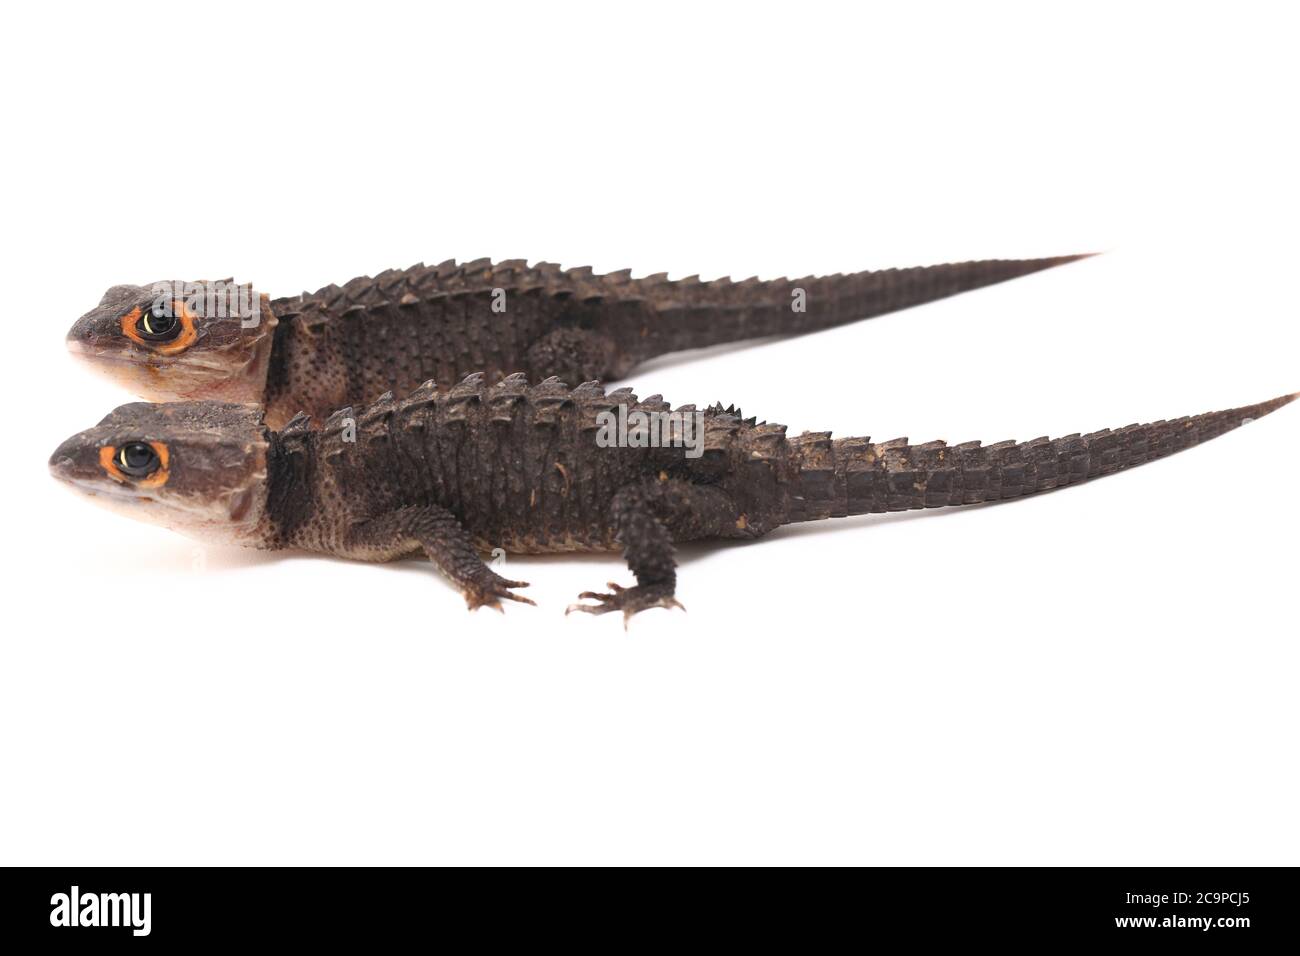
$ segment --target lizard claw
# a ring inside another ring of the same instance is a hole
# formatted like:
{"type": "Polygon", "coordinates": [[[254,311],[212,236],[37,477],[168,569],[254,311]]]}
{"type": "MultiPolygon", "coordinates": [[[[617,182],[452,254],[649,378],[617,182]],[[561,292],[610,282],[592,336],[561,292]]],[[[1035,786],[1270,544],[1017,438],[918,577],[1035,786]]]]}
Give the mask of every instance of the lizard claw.
{"type": "Polygon", "coordinates": [[[509,600],[535,606],[535,602],[528,598],[514,593],[508,589],[528,587],[529,583],[504,579],[490,571],[491,577],[464,589],[463,593],[470,611],[486,606],[505,613],[500,599],[509,600]]]}
{"type": "Polygon", "coordinates": [[[685,611],[685,607],[674,597],[671,587],[659,585],[638,585],[628,589],[609,581],[610,593],[582,592],[579,596],[579,601],[592,600],[594,604],[573,603],[566,608],[566,616],[575,610],[592,614],[602,614],[613,611],[622,611],[624,616],[624,628],[627,629],[628,622],[635,613],[655,607],[676,608],[685,611]]]}

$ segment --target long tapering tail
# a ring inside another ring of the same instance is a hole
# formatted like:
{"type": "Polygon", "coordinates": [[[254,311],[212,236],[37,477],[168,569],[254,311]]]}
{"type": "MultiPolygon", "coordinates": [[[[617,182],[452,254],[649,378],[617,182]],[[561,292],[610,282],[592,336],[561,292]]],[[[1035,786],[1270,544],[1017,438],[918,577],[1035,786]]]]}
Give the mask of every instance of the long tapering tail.
{"type": "Polygon", "coordinates": [[[832,327],[929,302],[1086,258],[1092,253],[1035,259],[987,260],[794,279],[699,282],[696,278],[669,283],[663,276],[631,281],[637,292],[649,302],[656,314],[646,330],[638,360],[671,352],[760,337],[798,334],[832,327]]]}
{"type": "MultiPolygon", "coordinates": [[[[312,329],[335,320],[363,343],[377,333],[363,323],[401,321],[428,324],[429,344],[422,346],[449,357],[434,377],[460,377],[476,370],[507,372],[530,369],[537,376],[559,374],[573,381],[622,377],[640,362],[667,353],[768,336],[804,333],[860,320],[1015,278],[1087,257],[1083,254],[1034,259],[987,260],[796,279],[700,281],[698,277],[670,281],[665,273],[632,279],[630,269],[596,275],[590,267],[563,269],[555,263],[481,259],[463,263],[419,264],[272,301],[271,308],[282,324],[312,329]],[[571,336],[588,333],[586,356],[571,336]],[[460,321],[481,332],[464,334],[460,321]],[[550,344],[546,335],[570,336],[550,344]],[[540,358],[527,352],[542,346],[540,358]]],[[[390,380],[393,390],[412,388],[428,377],[433,357],[426,355],[423,362],[410,365],[411,381],[390,380]]]]}
{"type": "Polygon", "coordinates": [[[791,439],[794,460],[799,470],[798,493],[792,502],[789,521],[808,521],[831,517],[942,507],[1012,499],[1086,481],[1152,461],[1214,438],[1300,398],[1300,392],[1242,408],[1055,439],[1040,438],[1024,443],[1005,441],[983,447],[978,441],[949,446],[940,440],[912,446],[905,438],[875,444],[868,438],[831,439],[828,433],[811,433],[791,439]]]}

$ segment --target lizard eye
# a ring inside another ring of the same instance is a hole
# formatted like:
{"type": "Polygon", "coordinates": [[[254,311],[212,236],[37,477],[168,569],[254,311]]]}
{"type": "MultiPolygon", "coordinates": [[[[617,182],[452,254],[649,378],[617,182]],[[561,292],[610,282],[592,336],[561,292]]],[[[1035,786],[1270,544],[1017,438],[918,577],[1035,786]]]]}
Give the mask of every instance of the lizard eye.
{"type": "Polygon", "coordinates": [[[161,464],[159,455],[150,444],[136,441],[123,444],[117,452],[115,464],[122,473],[131,477],[140,478],[146,477],[156,471],[161,464]]]}
{"type": "Polygon", "coordinates": [[[165,300],[146,306],[136,307],[121,317],[121,330],[124,336],[160,355],[168,356],[178,354],[193,345],[198,336],[195,319],[180,299],[171,300],[169,309],[165,300]]]}
{"type": "Polygon", "coordinates": [[[155,488],[165,484],[169,476],[169,451],[165,443],[134,440],[125,442],[121,446],[105,445],[100,448],[99,457],[100,464],[110,477],[119,482],[134,481],[139,488],[155,488]]]}
{"type": "Polygon", "coordinates": [[[181,330],[181,321],[173,314],[160,312],[156,305],[142,312],[140,316],[135,323],[135,330],[140,337],[148,341],[170,341],[176,338],[181,330]]]}

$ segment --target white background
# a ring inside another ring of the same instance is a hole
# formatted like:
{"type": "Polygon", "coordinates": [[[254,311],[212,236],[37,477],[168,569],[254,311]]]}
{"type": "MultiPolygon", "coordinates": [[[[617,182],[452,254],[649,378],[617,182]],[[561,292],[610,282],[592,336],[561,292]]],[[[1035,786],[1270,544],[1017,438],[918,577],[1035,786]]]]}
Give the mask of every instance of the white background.
{"type": "Polygon", "coordinates": [[[12,7],[2,41],[6,447],[3,451],[5,625],[0,650],[0,862],[33,864],[368,863],[801,863],[1294,864],[1298,861],[1295,552],[1300,503],[1300,406],[1160,463],[1062,493],[991,508],[852,519],[790,528],[749,546],[683,548],[679,592],[690,612],[651,611],[632,622],[561,614],[579,591],[631,578],[617,557],[510,559],[541,607],[467,613],[459,596],[421,561],[386,567],[207,547],[96,508],[50,480],[45,461],[57,443],[130,398],[67,359],[64,331],[112,283],[236,276],[278,296],[425,259],[516,257],[705,277],[826,273],[984,257],[1106,252],[1083,263],[821,335],[647,365],[630,382],[675,403],[723,401],[792,427],[918,440],[1028,439],[1242,405],[1300,389],[1295,15],[1279,4],[754,5],[406,6],[369,4],[12,7]]]}

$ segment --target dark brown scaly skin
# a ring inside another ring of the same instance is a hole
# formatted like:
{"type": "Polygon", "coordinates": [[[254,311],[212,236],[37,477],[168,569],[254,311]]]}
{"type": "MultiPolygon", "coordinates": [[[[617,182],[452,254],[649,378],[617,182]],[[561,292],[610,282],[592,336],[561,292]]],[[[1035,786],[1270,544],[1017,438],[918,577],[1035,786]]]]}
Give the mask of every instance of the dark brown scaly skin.
{"type": "Polygon", "coordinates": [[[615,409],[660,413],[670,409],[657,395],[640,401],[626,389],[607,393],[594,381],[572,390],[553,378],[530,386],[521,374],[492,385],[477,374],[448,389],[427,384],[399,401],[388,395],[368,406],[338,411],[317,430],[301,415],[278,433],[266,428],[249,407],[216,403],[123,406],[96,427],[66,441],[50,460],[55,476],[117,500],[142,499],[154,508],[180,505],[185,529],[204,536],[228,517],[227,538],[262,548],[299,548],[374,562],[422,552],[461,590],[471,608],[522,598],[511,591],[524,583],[502,579],[478,557],[492,546],[523,553],[623,549],[636,586],[580,596],[593,602],[574,606],[594,613],[676,606],[674,543],[696,539],[756,538],[784,524],[840,516],[1006,500],[1074,484],[1142,464],[1207,440],[1289,403],[1296,395],[1227,411],[1050,440],[954,445],[830,437],[828,432],[786,437],[784,426],[743,419],[739,411],[714,406],[703,413],[702,455],[690,458],[682,447],[601,447],[598,413],[615,409]],[[104,452],[138,439],[170,447],[170,478],[144,491],[99,472],[104,452]]]}
{"type": "Polygon", "coordinates": [[[392,271],[270,304],[279,322],[266,391],[267,419],[276,426],[301,410],[318,417],[344,405],[369,401],[387,390],[399,395],[428,380],[455,381],[479,370],[493,383],[509,373],[523,372],[536,382],[553,375],[570,382],[623,378],[638,364],[657,355],[764,336],[804,333],[878,315],[996,283],[1082,258],[1066,256],[1031,260],[991,260],[798,279],[699,282],[698,277],[669,282],[665,274],[632,280],[630,270],[596,276],[590,268],[563,270],[556,264],[482,260],[392,271]],[[803,290],[804,311],[794,311],[795,289],[803,290]]]}
{"type": "Polygon", "coordinates": [[[569,382],[618,379],[644,360],[666,353],[767,336],[804,333],[886,313],[1014,278],[1081,258],[1066,256],[1031,260],[992,260],[799,279],[700,282],[697,277],[669,282],[664,274],[633,280],[629,271],[594,276],[589,268],[562,270],[554,264],[482,260],[390,271],[291,298],[261,298],[260,320],[250,327],[234,316],[237,297],[227,281],[211,306],[187,305],[184,334],[173,341],[145,341],[129,335],[133,316],[171,298],[158,292],[184,283],[115,286],[68,332],[68,349],[144,397],[159,401],[207,399],[264,404],[268,423],[277,428],[301,410],[320,418],[340,407],[370,401],[387,390],[401,395],[427,380],[456,381],[479,370],[492,382],[518,371],[537,381],[554,374],[569,382]]]}

